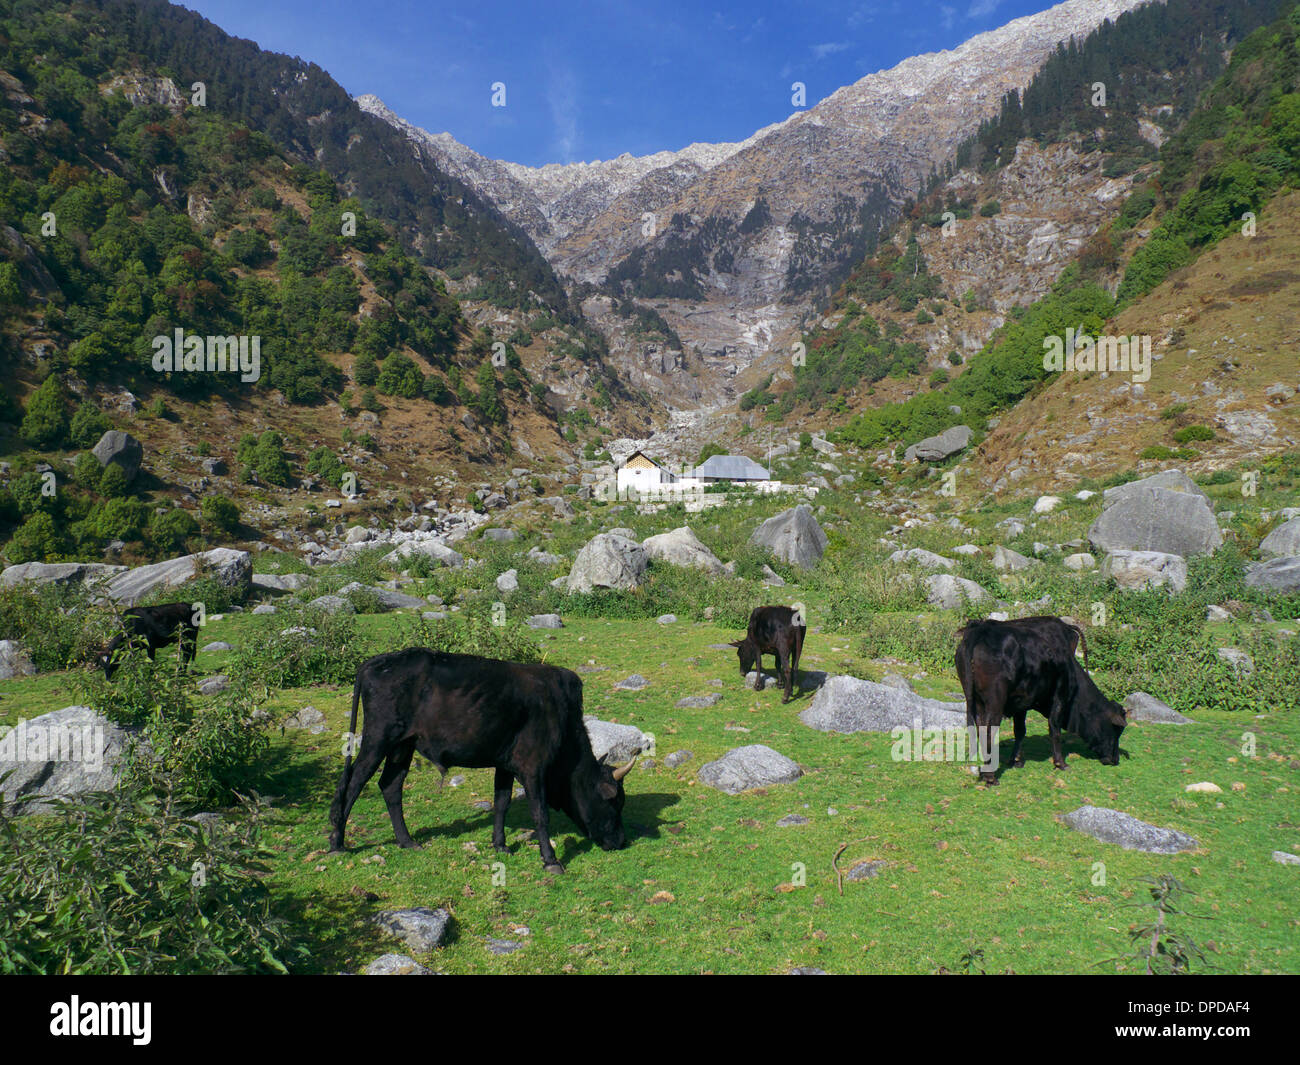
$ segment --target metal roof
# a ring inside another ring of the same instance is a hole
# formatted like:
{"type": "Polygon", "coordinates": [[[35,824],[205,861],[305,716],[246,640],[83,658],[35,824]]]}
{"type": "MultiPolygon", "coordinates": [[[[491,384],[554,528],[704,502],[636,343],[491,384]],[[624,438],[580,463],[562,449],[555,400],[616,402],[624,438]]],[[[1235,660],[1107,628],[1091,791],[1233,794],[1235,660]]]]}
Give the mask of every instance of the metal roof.
{"type": "Polygon", "coordinates": [[[700,478],[712,478],[730,480],[769,480],[770,475],[766,469],[746,456],[734,455],[714,455],[695,468],[694,475],[700,478]]]}

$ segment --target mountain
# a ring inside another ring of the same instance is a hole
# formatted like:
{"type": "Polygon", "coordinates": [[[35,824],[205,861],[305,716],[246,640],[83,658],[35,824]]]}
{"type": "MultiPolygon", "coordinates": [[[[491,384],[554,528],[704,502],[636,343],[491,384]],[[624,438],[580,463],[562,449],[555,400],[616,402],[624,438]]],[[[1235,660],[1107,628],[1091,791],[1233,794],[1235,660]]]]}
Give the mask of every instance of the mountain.
{"type": "Polygon", "coordinates": [[[726,382],[799,321],[872,248],[880,231],[998,108],[1007,92],[1023,89],[1058,46],[1141,4],[1146,0],[1071,0],[977,36],[953,50],[917,56],[848,86],[735,144],[694,144],[678,152],[536,168],[485,159],[449,136],[430,134],[401,120],[372,95],[358,98],[359,107],[398,128],[442,169],[463,181],[524,230],[569,284],[587,283],[655,307],[699,363],[700,378],[666,399],[684,404],[725,394],[726,382]],[[654,236],[642,237],[644,215],[654,214],[654,236]]]}

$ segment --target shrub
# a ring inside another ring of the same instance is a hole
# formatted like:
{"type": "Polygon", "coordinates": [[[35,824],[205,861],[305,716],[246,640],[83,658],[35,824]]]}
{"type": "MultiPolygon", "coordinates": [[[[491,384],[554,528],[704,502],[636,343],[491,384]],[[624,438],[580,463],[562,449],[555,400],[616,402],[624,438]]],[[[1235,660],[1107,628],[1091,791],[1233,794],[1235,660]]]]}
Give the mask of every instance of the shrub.
{"type": "Polygon", "coordinates": [[[23,586],[0,588],[0,639],[16,640],[27,649],[34,664],[42,673],[61,670],[92,659],[107,640],[117,623],[115,617],[107,611],[89,609],[89,594],[82,586],[47,584],[34,589],[23,586]]]}
{"type": "Polygon", "coordinates": [[[212,828],[185,815],[169,793],[158,797],[123,789],[58,800],[53,816],[38,818],[11,816],[0,805],[0,909],[6,914],[6,934],[0,938],[0,972],[40,974],[184,974],[287,972],[286,963],[306,956],[273,910],[265,879],[270,851],[261,842],[262,806],[244,801],[212,828]],[[101,862],[87,859],[89,855],[111,855],[111,871],[101,862]]]}
{"type": "Polygon", "coordinates": [[[69,439],[74,447],[83,448],[92,448],[106,432],[112,428],[110,421],[93,403],[84,402],[79,405],[70,422],[69,439]]]}
{"type": "Polygon", "coordinates": [[[1201,425],[1189,425],[1175,431],[1173,435],[1176,442],[1183,444],[1198,441],[1209,441],[1215,439],[1216,433],[1208,427],[1201,425]]]}
{"type": "Polygon", "coordinates": [[[68,422],[64,409],[63,388],[57,376],[51,374],[34,392],[28,402],[21,426],[21,434],[32,445],[39,448],[54,448],[63,443],[68,431],[68,422]]]}
{"type": "Polygon", "coordinates": [[[116,463],[111,463],[102,468],[98,481],[99,493],[111,501],[125,497],[129,489],[129,481],[123,468],[116,463]]]}
{"type": "Polygon", "coordinates": [[[232,533],[238,528],[240,519],[239,509],[233,501],[221,495],[214,495],[203,498],[200,511],[203,522],[217,532],[232,533]]]}
{"type": "Polygon", "coordinates": [[[53,560],[61,553],[63,546],[62,538],[51,515],[44,511],[38,511],[30,516],[11,538],[5,550],[6,556],[12,564],[34,561],[40,562],[53,560]]]}
{"type": "Polygon", "coordinates": [[[159,546],[167,550],[184,550],[189,537],[197,535],[199,531],[199,524],[187,511],[177,508],[160,514],[156,514],[151,521],[149,530],[151,539],[159,546]]]}

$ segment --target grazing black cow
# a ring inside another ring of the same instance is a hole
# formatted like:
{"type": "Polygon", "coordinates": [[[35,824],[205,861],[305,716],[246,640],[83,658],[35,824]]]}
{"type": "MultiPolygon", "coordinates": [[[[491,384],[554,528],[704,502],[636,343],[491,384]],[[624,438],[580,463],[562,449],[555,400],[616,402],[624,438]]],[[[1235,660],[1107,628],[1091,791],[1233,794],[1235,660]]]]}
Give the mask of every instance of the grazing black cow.
{"type": "Polygon", "coordinates": [[[755,690],[763,691],[762,660],[763,654],[772,654],[776,659],[777,668],[784,685],[783,703],[789,702],[807,628],[800,615],[794,609],[784,606],[763,606],[753,609],[749,620],[746,638],[732,643],[738,650],[741,677],[745,677],[752,668],[756,671],[755,690]]]}
{"type": "Polygon", "coordinates": [[[363,702],[365,714],[356,765],[348,753],[331,809],[331,850],[342,850],[346,823],[356,797],[383,760],[388,759],[379,782],[399,846],[416,847],[403,818],[402,786],[416,749],[444,772],[450,767],[495,768],[493,846],[498,852],[506,850],[504,824],[515,778],[522,783],[530,806],[544,865],[548,872],[562,872],[548,833],[548,805],[566,813],[590,839],[607,851],[626,846],[621,814],[625,799],[623,780],[637,758],[615,769],[596,759],[582,718],[582,680],[570,670],[549,665],[512,663],[480,657],[415,648],[371,657],[358,668],[353,693],[350,732],[355,735],[358,702],[363,702]]]}
{"type": "Polygon", "coordinates": [[[97,662],[104,670],[106,679],[111,680],[119,665],[114,656],[119,647],[124,646],[146,650],[150,661],[154,660],[157,649],[179,641],[182,668],[186,669],[195,656],[198,628],[193,619],[193,605],[188,603],[178,602],[151,606],[130,608],[121,615],[124,631],[113,638],[101,653],[97,662]]]}
{"type": "Polygon", "coordinates": [[[1119,738],[1127,722],[1123,708],[1103,695],[1074,655],[1084,634],[1058,617],[1041,616],[1008,621],[972,620],[960,632],[955,662],[966,700],[968,726],[977,726],[984,759],[980,775],[987,785],[999,782],[988,766],[994,730],[1006,715],[1014,718],[1014,742],[1011,765],[1022,768],[1026,714],[1034,708],[1048,718],[1053,762],[1057,769],[1067,768],[1061,744],[1062,727],[1082,737],[1106,766],[1119,762],[1119,738]]]}

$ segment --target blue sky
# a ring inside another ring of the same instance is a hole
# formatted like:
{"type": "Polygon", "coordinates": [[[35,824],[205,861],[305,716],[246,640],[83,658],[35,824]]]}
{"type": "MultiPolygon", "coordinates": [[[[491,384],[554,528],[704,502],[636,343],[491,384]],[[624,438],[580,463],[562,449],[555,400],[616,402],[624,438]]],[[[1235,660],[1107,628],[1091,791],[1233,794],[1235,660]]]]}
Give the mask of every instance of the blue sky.
{"type": "Polygon", "coordinates": [[[1051,0],[767,0],[746,4],[659,0],[630,3],[559,0],[427,4],[406,0],[191,0],[186,4],[237,37],[320,64],[353,95],[374,92],[402,117],[435,133],[445,131],[486,156],[533,165],[612,158],[625,151],[640,155],[703,141],[735,141],[791,113],[791,82],[804,82],[809,106],[841,86],[918,53],[953,47],[974,34],[1052,6],[1051,0]],[[491,107],[491,85],[504,82],[506,107],[491,107]]]}

